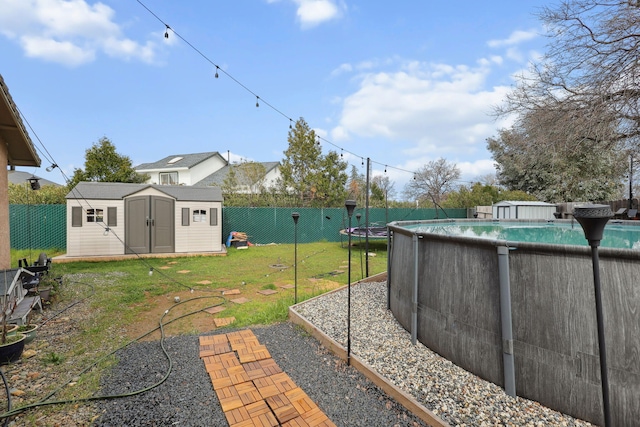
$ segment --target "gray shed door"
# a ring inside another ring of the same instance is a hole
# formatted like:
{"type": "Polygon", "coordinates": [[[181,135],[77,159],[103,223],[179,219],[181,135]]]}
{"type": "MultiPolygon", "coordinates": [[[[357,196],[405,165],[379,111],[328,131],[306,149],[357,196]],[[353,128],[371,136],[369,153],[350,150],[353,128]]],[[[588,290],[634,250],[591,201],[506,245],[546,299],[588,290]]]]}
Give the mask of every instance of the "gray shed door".
{"type": "Polygon", "coordinates": [[[141,196],[125,199],[125,220],[126,224],[125,235],[125,253],[173,253],[175,248],[174,241],[175,236],[174,227],[174,199],[155,196],[141,196]]]}

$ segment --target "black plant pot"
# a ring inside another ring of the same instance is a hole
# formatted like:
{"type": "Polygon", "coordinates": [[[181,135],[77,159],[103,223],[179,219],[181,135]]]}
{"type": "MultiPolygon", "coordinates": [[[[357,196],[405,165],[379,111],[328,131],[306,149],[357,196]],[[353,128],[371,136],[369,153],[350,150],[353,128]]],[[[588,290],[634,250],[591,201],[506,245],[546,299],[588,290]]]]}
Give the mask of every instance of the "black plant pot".
{"type": "Polygon", "coordinates": [[[26,335],[22,334],[17,334],[17,338],[18,339],[12,340],[16,337],[8,337],[9,343],[0,344],[0,365],[11,363],[17,361],[21,356],[24,349],[26,335]]]}

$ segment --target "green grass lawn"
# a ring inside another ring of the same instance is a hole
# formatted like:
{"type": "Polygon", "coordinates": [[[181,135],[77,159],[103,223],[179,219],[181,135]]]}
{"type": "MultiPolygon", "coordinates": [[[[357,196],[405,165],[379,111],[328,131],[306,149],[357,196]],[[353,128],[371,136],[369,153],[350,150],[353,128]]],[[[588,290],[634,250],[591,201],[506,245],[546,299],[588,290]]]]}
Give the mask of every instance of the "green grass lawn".
{"type": "MultiPolygon", "coordinates": [[[[98,367],[82,375],[75,387],[66,387],[56,395],[58,399],[78,398],[91,395],[99,389],[100,378],[115,360],[109,354],[126,343],[138,339],[160,339],[158,325],[163,322],[165,335],[198,334],[216,330],[215,320],[235,318],[229,327],[237,328],[285,321],[296,294],[298,302],[348,284],[348,246],[337,242],[297,244],[298,267],[294,269],[294,244],[254,246],[241,250],[230,247],[226,256],[198,256],[162,258],[138,258],[120,261],[82,262],[53,262],[50,273],[40,286],[50,284],[55,286],[54,306],[45,309],[45,317],[57,315],[68,317],[74,325],[74,333],[66,337],[67,349],[61,349],[34,341],[38,354],[32,360],[39,364],[32,369],[58,373],[61,380],[69,375],[69,365],[74,373],[100,360],[98,367]],[[204,309],[223,310],[215,314],[204,309]],[[52,279],[60,277],[62,281],[59,285],[52,279]],[[80,313],[81,318],[73,318],[80,313]]],[[[386,242],[370,242],[369,276],[386,271],[386,242]]],[[[366,275],[364,247],[354,245],[351,251],[351,281],[356,282],[366,275]]],[[[17,266],[20,258],[32,263],[43,251],[51,258],[63,253],[55,250],[12,251],[12,266],[17,266]]],[[[67,410],[63,405],[41,408],[27,416],[34,421],[43,414],[67,410]]],[[[58,384],[52,384],[44,388],[49,391],[58,384]]]]}

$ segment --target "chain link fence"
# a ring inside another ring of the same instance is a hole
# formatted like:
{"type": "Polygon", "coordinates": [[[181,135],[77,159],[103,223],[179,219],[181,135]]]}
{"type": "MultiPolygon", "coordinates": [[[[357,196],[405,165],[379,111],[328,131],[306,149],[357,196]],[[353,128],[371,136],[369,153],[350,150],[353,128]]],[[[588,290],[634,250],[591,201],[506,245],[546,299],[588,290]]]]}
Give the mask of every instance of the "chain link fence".
{"type": "MultiPolygon", "coordinates": [[[[347,238],[339,232],[348,227],[348,217],[344,208],[312,208],[224,207],[223,212],[223,237],[225,241],[232,231],[246,233],[250,242],[256,244],[281,243],[294,243],[295,236],[294,223],[291,214],[297,211],[300,215],[297,228],[297,242],[302,243],[325,241],[337,242],[347,238]]],[[[11,249],[48,249],[53,248],[66,249],[66,205],[9,205],[11,249]]],[[[369,208],[369,226],[383,226],[389,222],[405,220],[425,220],[439,218],[467,218],[467,209],[451,209],[395,208],[391,209],[377,208],[369,208]]],[[[365,208],[357,208],[352,217],[352,227],[364,226],[366,219],[365,208]]]]}

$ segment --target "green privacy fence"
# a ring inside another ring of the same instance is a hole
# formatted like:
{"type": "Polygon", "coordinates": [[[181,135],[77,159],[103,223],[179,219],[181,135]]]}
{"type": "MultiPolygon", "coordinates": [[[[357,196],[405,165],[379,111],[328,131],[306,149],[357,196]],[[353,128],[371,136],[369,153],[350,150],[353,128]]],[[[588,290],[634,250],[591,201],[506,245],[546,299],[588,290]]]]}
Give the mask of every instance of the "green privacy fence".
{"type": "MultiPolygon", "coordinates": [[[[304,243],[322,241],[340,241],[344,238],[339,231],[349,226],[345,208],[270,208],[224,207],[223,212],[223,239],[226,240],[232,231],[245,232],[250,242],[258,244],[277,243],[294,243],[294,224],[291,214],[297,211],[300,215],[297,228],[297,242],[304,243]]],[[[9,205],[11,249],[29,249],[66,248],[66,205],[9,205]]],[[[369,224],[383,226],[388,222],[397,221],[441,218],[465,218],[467,214],[466,209],[448,209],[447,210],[398,208],[391,209],[373,208],[369,210],[369,224]]],[[[366,216],[364,209],[357,208],[352,218],[352,226],[364,225],[366,216]],[[356,218],[359,212],[361,216],[360,221],[356,218]]]]}
{"type": "MultiPolygon", "coordinates": [[[[298,212],[297,238],[298,242],[303,243],[322,241],[341,241],[343,237],[339,231],[348,227],[348,218],[345,208],[263,208],[225,207],[223,211],[223,236],[228,237],[230,233],[234,231],[246,233],[250,242],[259,244],[276,243],[294,243],[295,231],[292,212],[298,212]]],[[[444,210],[426,209],[396,208],[387,210],[383,208],[370,208],[369,213],[369,224],[383,226],[388,222],[404,220],[411,220],[443,218],[466,218],[467,209],[448,209],[444,210]]],[[[361,213],[360,225],[364,226],[366,217],[365,210],[357,208],[352,217],[351,223],[352,227],[358,226],[357,214],[361,213]]]]}
{"type": "Polygon", "coordinates": [[[66,205],[10,205],[9,208],[11,249],[39,249],[58,248],[62,249],[66,248],[66,205]]]}

